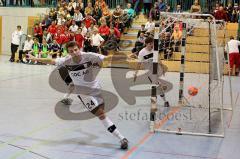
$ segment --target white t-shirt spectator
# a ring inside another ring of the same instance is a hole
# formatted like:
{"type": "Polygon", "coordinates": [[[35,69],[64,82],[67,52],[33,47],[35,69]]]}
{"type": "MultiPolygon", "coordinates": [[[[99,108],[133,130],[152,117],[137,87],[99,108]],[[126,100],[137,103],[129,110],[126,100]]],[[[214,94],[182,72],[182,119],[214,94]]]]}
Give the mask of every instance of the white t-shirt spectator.
{"type": "Polygon", "coordinates": [[[80,11],[77,15],[77,13],[74,14],[73,19],[74,20],[78,22],[83,20],[82,12],[81,14],[80,11]]]}
{"type": "Polygon", "coordinates": [[[98,34],[94,35],[93,33],[92,38],[92,42],[93,46],[100,46],[101,42],[105,40],[98,34]]]}
{"type": "Polygon", "coordinates": [[[239,53],[238,45],[239,46],[240,45],[240,41],[236,40],[230,40],[225,47],[226,48],[224,49],[229,51],[229,54],[234,53],[239,53]]]}
{"type": "Polygon", "coordinates": [[[32,50],[32,46],[34,42],[33,40],[28,41],[27,39],[24,43],[24,46],[23,51],[32,50]]]}
{"type": "Polygon", "coordinates": [[[71,25],[69,28],[70,31],[72,32],[76,32],[78,30],[78,26],[75,24],[76,25],[71,25]]]}
{"type": "Polygon", "coordinates": [[[155,23],[153,22],[148,22],[145,24],[145,28],[147,31],[148,32],[154,31],[155,27],[155,23]]]}
{"type": "Polygon", "coordinates": [[[81,33],[84,37],[88,31],[86,27],[84,27],[86,26],[82,27],[82,33],[81,33]]]}
{"type": "Polygon", "coordinates": [[[17,31],[17,30],[13,32],[12,35],[12,39],[11,43],[17,45],[21,44],[20,43],[20,36],[24,33],[21,31],[17,31]]]}

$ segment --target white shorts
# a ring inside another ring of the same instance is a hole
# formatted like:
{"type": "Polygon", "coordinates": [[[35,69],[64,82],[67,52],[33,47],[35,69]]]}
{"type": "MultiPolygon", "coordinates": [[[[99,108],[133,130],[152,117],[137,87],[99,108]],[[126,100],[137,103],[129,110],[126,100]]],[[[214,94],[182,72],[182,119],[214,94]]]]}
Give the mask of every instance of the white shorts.
{"type": "Polygon", "coordinates": [[[94,110],[96,108],[102,104],[104,103],[104,101],[102,97],[101,96],[101,95],[96,96],[92,96],[84,95],[80,94],[82,95],[78,95],[79,98],[85,107],[90,111],[94,110]]]}

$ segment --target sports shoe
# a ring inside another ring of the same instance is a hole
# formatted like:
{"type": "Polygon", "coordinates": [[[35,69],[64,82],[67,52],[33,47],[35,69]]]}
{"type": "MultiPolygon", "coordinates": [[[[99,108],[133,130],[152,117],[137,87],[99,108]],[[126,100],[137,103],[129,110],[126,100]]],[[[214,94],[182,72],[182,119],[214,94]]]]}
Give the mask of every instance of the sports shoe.
{"type": "Polygon", "coordinates": [[[69,98],[65,98],[60,101],[61,102],[66,105],[71,105],[73,101],[73,99],[69,98]]]}
{"type": "Polygon", "coordinates": [[[121,145],[121,149],[125,149],[123,150],[128,149],[128,140],[125,138],[120,141],[121,145]]]}

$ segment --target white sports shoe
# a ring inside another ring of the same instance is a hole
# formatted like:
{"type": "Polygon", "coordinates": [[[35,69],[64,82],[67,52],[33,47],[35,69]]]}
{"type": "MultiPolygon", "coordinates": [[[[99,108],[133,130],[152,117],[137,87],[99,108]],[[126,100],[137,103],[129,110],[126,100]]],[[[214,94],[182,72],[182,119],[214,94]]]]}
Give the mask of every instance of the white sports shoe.
{"type": "Polygon", "coordinates": [[[125,138],[120,141],[121,145],[121,149],[126,150],[124,149],[128,149],[128,140],[125,138]]]}

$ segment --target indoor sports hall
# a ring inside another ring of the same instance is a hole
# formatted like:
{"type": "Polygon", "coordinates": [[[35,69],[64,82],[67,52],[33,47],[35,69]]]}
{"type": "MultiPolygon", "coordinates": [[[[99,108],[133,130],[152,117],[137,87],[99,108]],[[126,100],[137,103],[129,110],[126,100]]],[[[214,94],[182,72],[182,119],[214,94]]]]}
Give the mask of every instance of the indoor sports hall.
{"type": "Polygon", "coordinates": [[[183,1],[161,0],[157,1],[101,0],[58,1],[48,0],[36,1],[38,0],[14,1],[2,0],[0,4],[0,106],[0,159],[142,159],[238,159],[240,155],[239,149],[240,143],[240,78],[239,71],[240,67],[239,40],[239,1],[227,0],[223,1],[195,0],[183,1]]]}

